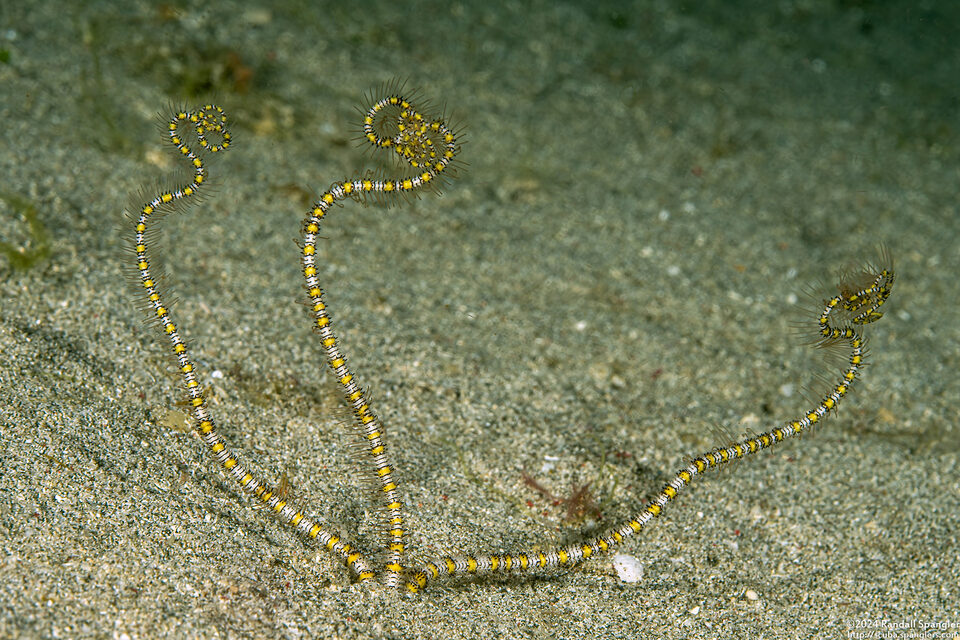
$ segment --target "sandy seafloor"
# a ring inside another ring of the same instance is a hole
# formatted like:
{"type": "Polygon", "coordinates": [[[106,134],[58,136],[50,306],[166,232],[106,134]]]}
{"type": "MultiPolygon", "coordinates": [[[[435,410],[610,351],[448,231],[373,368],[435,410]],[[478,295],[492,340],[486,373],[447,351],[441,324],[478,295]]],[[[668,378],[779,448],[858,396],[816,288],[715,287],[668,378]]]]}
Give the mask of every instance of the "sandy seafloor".
{"type": "Polygon", "coordinates": [[[960,5],[947,2],[703,2],[365,3],[357,8],[316,3],[80,3],[0,2],[0,339],[0,638],[953,638],[960,634],[959,326],[960,5]],[[871,364],[840,412],[816,431],[693,484],[655,524],[621,549],[643,562],[642,580],[622,583],[607,556],[540,579],[491,579],[442,585],[413,600],[352,583],[344,566],[286,530],[227,481],[195,436],[176,422],[180,383],[129,282],[124,208],[177,167],[157,128],[156,111],[213,94],[233,117],[234,148],[212,167],[217,192],[199,208],[166,218],[158,241],[177,311],[225,436],[274,482],[286,472],[294,495],[368,551],[377,548],[378,512],[344,424],[345,414],[303,307],[295,237],[314,193],[380,162],[355,144],[356,110],[367,91],[398,76],[442,104],[466,128],[465,173],[443,194],[389,209],[347,203],[324,227],[320,270],[343,346],[386,423],[408,508],[411,554],[419,560],[454,551],[506,551],[575,540],[626,518],[690,456],[796,416],[834,374],[791,331],[806,286],[888,243],[897,259],[898,279],[884,319],[870,329],[871,364]],[[565,522],[565,509],[523,483],[524,471],[559,497],[587,482],[602,516],[565,522]],[[14,270],[11,249],[30,265],[14,270]]]}

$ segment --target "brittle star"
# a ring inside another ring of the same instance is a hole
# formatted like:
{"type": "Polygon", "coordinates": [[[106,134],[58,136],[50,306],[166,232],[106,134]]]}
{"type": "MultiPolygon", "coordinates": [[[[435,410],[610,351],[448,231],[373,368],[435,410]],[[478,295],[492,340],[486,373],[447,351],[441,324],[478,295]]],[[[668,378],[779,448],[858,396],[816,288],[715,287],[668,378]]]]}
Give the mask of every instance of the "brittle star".
{"type": "Polygon", "coordinates": [[[369,455],[369,462],[378,481],[383,511],[386,515],[385,560],[377,567],[338,533],[287,499],[286,492],[272,487],[246,465],[217,430],[187,346],[170,312],[150,265],[148,231],[153,218],[181,203],[190,204],[207,182],[206,157],[227,150],[232,140],[224,111],[214,104],[176,112],[168,123],[169,141],[192,166],[194,177],[189,184],[158,194],[142,205],[135,217],[134,245],[137,275],[154,317],[171,345],[185,388],[195,428],[226,473],[295,531],[340,557],[359,582],[374,581],[379,575],[386,586],[395,588],[403,584],[410,593],[420,592],[430,581],[453,576],[500,573],[519,573],[574,565],[611,549],[640,532],[696,477],[710,469],[749,456],[808,430],[836,409],[860,375],[866,353],[863,327],[880,319],[895,280],[890,252],[882,248],[878,262],[841,278],[837,294],[823,301],[814,320],[820,346],[849,348],[847,366],[816,406],[782,425],[697,456],[679,471],[641,511],[598,536],[563,546],[505,554],[470,554],[445,556],[418,566],[405,565],[405,537],[403,504],[382,425],[340,349],[323,295],[316,265],[316,245],[321,222],[335,203],[351,198],[362,201],[388,198],[430,189],[449,177],[462,147],[457,134],[442,118],[423,114],[397,85],[389,85],[372,99],[363,116],[364,138],[376,148],[392,150],[402,163],[412,168],[410,175],[398,177],[369,176],[336,182],[319,197],[303,221],[300,258],[315,329],[332,371],[353,414],[353,426],[369,455]]]}

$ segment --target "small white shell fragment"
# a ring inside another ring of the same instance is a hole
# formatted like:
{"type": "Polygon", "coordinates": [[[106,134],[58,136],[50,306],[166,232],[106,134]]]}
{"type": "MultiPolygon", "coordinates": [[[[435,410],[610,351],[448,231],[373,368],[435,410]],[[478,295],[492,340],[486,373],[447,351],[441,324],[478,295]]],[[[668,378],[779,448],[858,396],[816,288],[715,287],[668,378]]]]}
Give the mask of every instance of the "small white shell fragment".
{"type": "Polygon", "coordinates": [[[613,556],[612,563],[614,568],[621,581],[628,583],[635,583],[641,580],[643,576],[643,566],[637,558],[631,555],[619,553],[613,556]]]}
{"type": "Polygon", "coordinates": [[[759,596],[755,591],[751,590],[746,590],[745,595],[748,600],[753,601],[757,601],[759,598],[759,596]]]}

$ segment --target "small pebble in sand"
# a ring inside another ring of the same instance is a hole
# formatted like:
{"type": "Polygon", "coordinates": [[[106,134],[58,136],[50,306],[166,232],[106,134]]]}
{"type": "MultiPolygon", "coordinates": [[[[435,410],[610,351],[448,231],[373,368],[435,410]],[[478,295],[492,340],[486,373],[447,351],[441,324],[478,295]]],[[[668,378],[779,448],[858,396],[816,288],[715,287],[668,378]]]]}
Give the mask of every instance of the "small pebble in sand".
{"type": "Polygon", "coordinates": [[[635,557],[627,554],[616,554],[612,559],[613,566],[620,580],[627,583],[636,583],[643,577],[643,567],[639,560],[635,557]]]}

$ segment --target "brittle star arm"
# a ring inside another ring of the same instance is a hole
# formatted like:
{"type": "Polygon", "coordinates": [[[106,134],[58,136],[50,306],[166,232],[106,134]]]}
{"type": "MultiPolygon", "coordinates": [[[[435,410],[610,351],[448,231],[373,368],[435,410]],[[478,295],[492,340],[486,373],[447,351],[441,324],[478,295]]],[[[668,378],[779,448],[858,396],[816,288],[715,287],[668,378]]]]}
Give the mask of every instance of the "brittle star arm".
{"type": "Polygon", "coordinates": [[[395,151],[402,161],[420,172],[410,177],[388,178],[357,178],[335,183],[315,203],[302,224],[301,262],[309,303],[328,363],[353,414],[356,431],[367,450],[380,491],[387,518],[385,576],[384,583],[395,588],[401,580],[405,533],[402,501],[398,491],[396,474],[388,455],[386,437],[380,420],[371,407],[369,399],[349,367],[339,345],[317,273],[317,242],[321,221],[334,204],[349,198],[361,199],[413,193],[441,180],[442,175],[461,149],[455,134],[441,118],[432,119],[423,115],[402,95],[394,93],[375,101],[364,116],[365,139],[377,148],[395,151]]]}
{"type": "Polygon", "coordinates": [[[212,454],[228,475],[246,491],[254,495],[284,523],[293,527],[301,536],[317,540],[327,549],[341,558],[360,581],[373,578],[373,571],[362,555],[323,524],[307,515],[303,509],[292,504],[247,466],[219,433],[197,378],[196,368],[162,293],[156,277],[150,267],[151,224],[157,217],[178,204],[190,204],[203,189],[207,179],[205,157],[228,149],[232,139],[222,109],[215,105],[207,105],[193,111],[178,111],[168,123],[169,140],[192,167],[194,177],[190,183],[173,190],[161,192],[141,206],[135,217],[134,245],[137,275],[149,305],[151,317],[156,321],[169,342],[176,360],[196,429],[212,454]],[[219,144],[211,143],[208,138],[212,135],[219,138],[219,144]],[[192,129],[192,134],[182,132],[186,128],[192,129]],[[188,142],[189,134],[194,138],[188,142]]]}
{"type": "Polygon", "coordinates": [[[883,248],[879,265],[872,266],[871,281],[863,287],[842,282],[839,294],[825,301],[817,320],[818,345],[823,346],[846,345],[849,349],[848,363],[838,380],[816,406],[799,417],[771,430],[748,438],[726,447],[714,449],[697,457],[674,476],[642,511],[599,536],[578,543],[541,550],[528,550],[511,554],[491,554],[446,556],[419,566],[409,577],[406,585],[409,592],[416,593],[425,588],[430,581],[446,577],[491,573],[521,573],[558,567],[571,567],[586,559],[610,550],[640,532],[651,521],[660,516],[668,503],[676,498],[682,489],[707,470],[754,454],[784,441],[815,425],[836,409],[860,375],[865,357],[866,340],[862,334],[862,327],[881,318],[883,314],[879,310],[891,293],[894,280],[892,260],[888,252],[883,248]],[[833,324],[830,317],[839,310],[845,314],[846,324],[833,324]]]}

